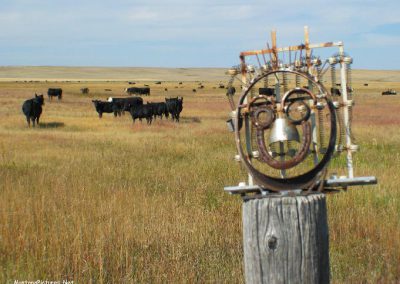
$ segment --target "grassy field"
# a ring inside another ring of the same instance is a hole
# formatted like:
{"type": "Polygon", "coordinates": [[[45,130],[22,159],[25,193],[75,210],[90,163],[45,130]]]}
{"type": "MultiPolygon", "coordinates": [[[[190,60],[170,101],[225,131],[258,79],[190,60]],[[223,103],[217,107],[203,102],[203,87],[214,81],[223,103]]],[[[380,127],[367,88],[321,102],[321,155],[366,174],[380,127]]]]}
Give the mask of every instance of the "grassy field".
{"type": "MultiPolygon", "coordinates": [[[[224,77],[222,70],[205,71],[179,70],[172,74],[156,69],[142,77],[111,71],[109,78],[102,75],[84,76],[84,70],[46,74],[17,70],[2,71],[0,87],[0,283],[22,280],[75,280],[79,283],[243,283],[241,200],[223,192],[223,186],[236,184],[245,179],[246,173],[233,159],[235,152],[233,136],[227,131],[225,123],[229,110],[223,90],[216,87],[224,77]],[[99,120],[90,99],[122,95],[123,88],[128,87],[126,80],[137,81],[139,86],[149,84],[153,91],[148,101],[162,101],[167,96],[182,96],[185,102],[180,124],[158,119],[152,126],[138,123],[133,125],[129,114],[116,119],[109,114],[99,120]],[[40,127],[28,129],[21,111],[21,104],[36,92],[45,93],[48,87],[62,87],[65,95],[62,101],[46,101],[40,127]],[[89,87],[90,95],[79,94],[80,87],[89,87]],[[205,88],[192,92],[198,85],[201,80],[205,88]],[[71,80],[77,78],[90,78],[84,82],[71,80]],[[164,81],[160,86],[153,83],[159,80],[164,81]],[[39,78],[41,82],[28,82],[39,78]]],[[[356,93],[354,132],[361,150],[355,157],[356,175],[377,175],[379,185],[351,189],[347,192],[328,196],[332,283],[400,283],[400,131],[400,96],[380,96],[381,91],[388,88],[400,89],[400,71],[355,71],[354,82],[356,93]]]]}

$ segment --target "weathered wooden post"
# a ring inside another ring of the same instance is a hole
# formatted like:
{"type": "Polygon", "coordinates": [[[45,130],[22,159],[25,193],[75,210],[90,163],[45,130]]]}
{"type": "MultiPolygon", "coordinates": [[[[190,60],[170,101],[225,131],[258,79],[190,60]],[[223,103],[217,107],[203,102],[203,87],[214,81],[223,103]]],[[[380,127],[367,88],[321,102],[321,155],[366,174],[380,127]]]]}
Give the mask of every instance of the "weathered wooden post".
{"type": "Polygon", "coordinates": [[[243,202],[243,238],[245,275],[246,283],[329,283],[329,243],[325,194],[318,193],[305,196],[287,197],[271,197],[250,199],[243,202]]]}
{"type": "Polygon", "coordinates": [[[353,105],[352,97],[347,94],[352,92],[349,67],[353,59],[345,54],[342,42],[332,42],[319,44],[310,44],[308,36],[308,28],[305,28],[305,44],[280,48],[276,47],[276,32],[272,33],[272,47],[268,49],[240,52],[241,64],[228,70],[230,77],[227,95],[232,110],[231,119],[227,121],[229,128],[234,132],[237,152],[235,159],[243,165],[250,177],[247,184],[243,182],[237,186],[225,187],[226,191],[232,194],[240,194],[243,199],[243,236],[245,275],[246,283],[330,283],[329,258],[329,236],[325,193],[339,191],[353,185],[373,184],[377,182],[376,177],[353,177],[352,153],[358,150],[358,146],[352,144],[351,122],[350,115],[353,105]],[[326,180],[328,164],[335,153],[346,152],[347,168],[348,176],[338,177],[334,174],[326,180]],[[323,84],[323,76],[330,66],[332,77],[336,79],[335,64],[341,64],[342,97],[333,78],[330,90],[323,84]],[[321,67],[321,59],[312,56],[314,48],[336,47],[340,50],[321,67]],[[241,82],[242,91],[236,103],[234,99],[234,82],[241,82]],[[246,57],[256,56],[259,69],[246,62],[246,57]],[[279,58],[279,54],[289,52],[289,62],[279,58]],[[264,82],[276,82],[272,88],[265,87],[264,82]],[[296,53],[292,62],[292,51],[296,53]],[[266,54],[270,57],[267,63],[266,54]]]}

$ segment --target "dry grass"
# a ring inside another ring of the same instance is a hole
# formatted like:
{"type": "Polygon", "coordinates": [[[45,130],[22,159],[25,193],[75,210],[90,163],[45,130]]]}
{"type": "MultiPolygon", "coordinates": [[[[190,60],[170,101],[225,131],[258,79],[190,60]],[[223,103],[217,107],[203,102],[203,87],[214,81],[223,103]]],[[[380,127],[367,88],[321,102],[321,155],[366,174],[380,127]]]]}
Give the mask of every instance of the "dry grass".
{"type": "MultiPolygon", "coordinates": [[[[145,283],[202,283],[206,282],[229,283],[243,283],[242,257],[241,200],[223,193],[223,186],[236,184],[245,178],[245,173],[233,160],[234,150],[233,137],[226,131],[225,120],[228,115],[228,105],[225,101],[224,90],[212,89],[218,82],[205,82],[205,88],[195,94],[190,91],[197,86],[197,82],[184,82],[182,89],[175,81],[159,85],[150,84],[154,93],[148,100],[159,101],[166,96],[184,96],[184,108],[181,124],[158,120],[151,126],[133,124],[129,116],[117,118],[107,115],[99,120],[90,102],[92,98],[105,98],[110,95],[104,88],[111,88],[113,95],[122,95],[122,89],[128,85],[123,82],[52,82],[30,83],[1,82],[0,89],[0,281],[46,279],[50,280],[73,279],[83,283],[91,282],[100,283],[124,282],[145,283]],[[40,128],[28,130],[20,109],[23,101],[32,96],[35,91],[44,92],[50,86],[61,86],[66,93],[63,101],[46,102],[40,128]],[[78,89],[87,85],[91,90],[89,96],[80,95],[78,89]]],[[[397,123],[400,119],[396,106],[400,103],[400,97],[381,97],[380,90],[393,87],[400,90],[399,82],[375,82],[369,77],[370,87],[363,87],[362,83],[367,79],[361,76],[354,86],[358,89],[355,124],[356,134],[362,150],[356,157],[357,175],[377,175],[380,185],[328,196],[332,279],[334,283],[395,283],[400,281],[400,191],[399,187],[400,139],[397,123]]]]}

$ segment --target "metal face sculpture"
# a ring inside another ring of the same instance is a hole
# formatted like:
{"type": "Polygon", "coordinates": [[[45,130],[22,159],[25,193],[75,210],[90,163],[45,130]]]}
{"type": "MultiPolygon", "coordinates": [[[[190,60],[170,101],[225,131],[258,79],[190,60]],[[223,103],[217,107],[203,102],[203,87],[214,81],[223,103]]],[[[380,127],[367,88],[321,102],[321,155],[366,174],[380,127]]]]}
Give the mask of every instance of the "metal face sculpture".
{"type": "Polygon", "coordinates": [[[247,185],[225,188],[228,192],[245,194],[251,192],[272,193],[293,191],[302,192],[329,190],[355,185],[376,183],[376,177],[353,178],[353,170],[352,153],[359,148],[352,143],[351,122],[353,105],[350,66],[353,60],[344,53],[342,42],[311,45],[308,41],[308,29],[305,28],[305,44],[280,48],[276,48],[276,33],[272,32],[272,48],[241,53],[241,64],[228,70],[230,77],[227,89],[227,96],[232,110],[231,119],[227,121],[229,127],[235,134],[235,140],[238,153],[237,160],[241,161],[249,175],[249,181],[247,185]],[[326,179],[328,165],[333,156],[346,151],[348,177],[326,179]],[[339,47],[339,52],[322,63],[321,59],[312,55],[312,49],[325,47],[339,47]],[[331,89],[327,88],[324,83],[324,75],[329,68],[331,72],[331,89]],[[245,57],[256,56],[258,68],[247,63],[245,57]],[[238,81],[242,91],[236,103],[234,97],[237,88],[233,86],[238,81]],[[336,64],[341,65],[340,84],[336,83],[336,64]],[[289,53],[289,62],[279,59],[280,54],[289,53]],[[296,52],[293,61],[291,52],[296,52]],[[265,63],[261,64],[260,55],[265,63]],[[269,54],[269,61],[264,55],[269,54]],[[305,50],[305,56],[301,55],[305,50]]]}

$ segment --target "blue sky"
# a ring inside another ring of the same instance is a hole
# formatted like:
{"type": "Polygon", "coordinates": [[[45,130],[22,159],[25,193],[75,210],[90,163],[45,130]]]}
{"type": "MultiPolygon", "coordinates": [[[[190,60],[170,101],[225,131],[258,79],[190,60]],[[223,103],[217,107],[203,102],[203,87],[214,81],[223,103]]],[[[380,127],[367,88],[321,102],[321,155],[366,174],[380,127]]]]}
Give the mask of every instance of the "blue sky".
{"type": "Polygon", "coordinates": [[[111,66],[188,67],[228,67],[238,63],[238,55],[240,51],[265,48],[272,28],[277,30],[278,46],[299,44],[303,42],[303,26],[308,25],[310,30],[310,42],[315,43],[330,41],[343,41],[347,52],[354,58],[354,68],[373,69],[399,69],[400,63],[399,51],[400,47],[400,0],[394,0],[347,0],[326,1],[310,0],[299,1],[237,0],[172,0],[168,1],[154,0],[117,1],[93,0],[0,0],[0,65],[111,66]]]}

